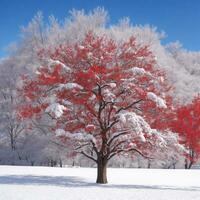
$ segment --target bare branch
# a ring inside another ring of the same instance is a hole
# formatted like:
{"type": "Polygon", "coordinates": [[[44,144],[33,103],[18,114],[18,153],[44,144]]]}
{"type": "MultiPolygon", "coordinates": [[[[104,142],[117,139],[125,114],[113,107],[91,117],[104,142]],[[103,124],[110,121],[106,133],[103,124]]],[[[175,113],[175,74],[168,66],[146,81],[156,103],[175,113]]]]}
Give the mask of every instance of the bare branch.
{"type": "Polygon", "coordinates": [[[115,152],[109,155],[111,156],[108,157],[108,161],[109,160],[117,154],[121,153],[122,152],[126,153],[127,152],[131,152],[131,151],[135,152],[139,154],[143,157],[147,159],[154,159],[151,157],[149,157],[145,155],[140,151],[134,148],[130,148],[128,149],[119,149],[115,152]]]}
{"type": "Polygon", "coordinates": [[[98,151],[96,147],[94,142],[92,141],[91,141],[93,148],[96,153],[97,155],[98,153],[98,151]]]}
{"type": "Polygon", "coordinates": [[[78,150],[86,146],[90,145],[90,143],[86,143],[84,144],[83,144],[79,146],[76,147],[75,150],[78,150]]]}
{"type": "Polygon", "coordinates": [[[141,100],[138,100],[125,107],[120,108],[116,113],[117,115],[120,111],[125,110],[126,110],[130,108],[134,105],[139,103],[139,102],[143,101],[143,99],[139,99],[141,100]]]}
{"type": "Polygon", "coordinates": [[[116,152],[118,147],[122,144],[126,143],[128,141],[124,140],[119,142],[115,145],[114,146],[110,151],[110,153],[112,153],[116,152]]]}
{"type": "Polygon", "coordinates": [[[122,131],[115,135],[109,140],[107,144],[108,144],[109,147],[113,141],[119,137],[128,133],[130,130],[125,130],[123,131],[122,131]]]}
{"type": "Polygon", "coordinates": [[[83,151],[79,152],[77,152],[92,160],[97,163],[97,160],[83,151]]]}

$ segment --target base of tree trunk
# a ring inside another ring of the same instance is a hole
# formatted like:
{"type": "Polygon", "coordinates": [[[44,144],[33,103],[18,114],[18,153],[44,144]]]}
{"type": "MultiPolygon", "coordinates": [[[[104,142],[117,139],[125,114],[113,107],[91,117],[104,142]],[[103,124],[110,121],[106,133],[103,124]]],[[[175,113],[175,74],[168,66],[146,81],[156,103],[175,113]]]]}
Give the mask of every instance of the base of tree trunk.
{"type": "Polygon", "coordinates": [[[107,179],[98,179],[98,177],[96,183],[101,184],[107,184],[108,183],[107,179]]]}
{"type": "Polygon", "coordinates": [[[97,166],[97,178],[96,183],[100,184],[104,184],[108,183],[107,178],[107,164],[105,164],[101,162],[101,164],[100,162],[97,166]]]}

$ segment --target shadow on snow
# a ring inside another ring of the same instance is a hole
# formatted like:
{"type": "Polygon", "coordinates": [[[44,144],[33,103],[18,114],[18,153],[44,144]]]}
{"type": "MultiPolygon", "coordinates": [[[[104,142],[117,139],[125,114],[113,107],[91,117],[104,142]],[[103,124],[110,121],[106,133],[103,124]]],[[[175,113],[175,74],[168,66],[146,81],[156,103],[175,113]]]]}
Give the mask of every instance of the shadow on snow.
{"type": "Polygon", "coordinates": [[[200,191],[200,187],[178,187],[174,186],[154,185],[128,185],[122,184],[124,185],[116,184],[107,184],[103,185],[94,183],[90,183],[85,181],[84,180],[77,177],[71,176],[66,176],[68,177],[62,176],[58,176],[54,177],[50,176],[40,176],[24,175],[26,176],[20,175],[11,175],[7,176],[0,176],[0,184],[19,185],[37,185],[65,187],[86,187],[84,188],[91,187],[95,187],[107,189],[149,189],[168,190],[172,190],[193,191],[200,191]]]}

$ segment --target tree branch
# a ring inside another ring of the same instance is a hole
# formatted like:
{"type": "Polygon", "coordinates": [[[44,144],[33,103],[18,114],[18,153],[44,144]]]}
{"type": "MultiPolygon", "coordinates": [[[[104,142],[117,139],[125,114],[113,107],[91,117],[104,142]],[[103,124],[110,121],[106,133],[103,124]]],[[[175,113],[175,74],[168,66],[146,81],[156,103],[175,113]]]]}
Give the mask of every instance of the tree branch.
{"type": "Polygon", "coordinates": [[[95,159],[94,158],[83,151],[79,152],[77,152],[92,160],[97,163],[97,160],[95,159]]]}
{"type": "Polygon", "coordinates": [[[110,151],[110,153],[114,153],[120,145],[127,142],[126,140],[123,140],[121,141],[114,146],[110,151]]]}
{"type": "Polygon", "coordinates": [[[129,148],[131,149],[119,149],[113,153],[109,155],[111,156],[108,157],[108,161],[109,160],[117,154],[121,153],[122,152],[129,152],[133,151],[139,154],[143,157],[147,159],[154,159],[151,157],[149,157],[145,155],[140,151],[134,148],[129,148]]]}
{"type": "Polygon", "coordinates": [[[124,135],[128,133],[130,131],[128,130],[124,130],[126,131],[122,131],[117,134],[111,138],[108,142],[108,146],[110,146],[113,141],[122,135],[124,135]]]}
{"type": "Polygon", "coordinates": [[[139,102],[143,101],[143,99],[139,99],[141,100],[138,100],[125,107],[120,108],[117,112],[116,110],[116,114],[118,114],[120,111],[129,109],[130,108],[134,105],[139,103],[139,102]]]}

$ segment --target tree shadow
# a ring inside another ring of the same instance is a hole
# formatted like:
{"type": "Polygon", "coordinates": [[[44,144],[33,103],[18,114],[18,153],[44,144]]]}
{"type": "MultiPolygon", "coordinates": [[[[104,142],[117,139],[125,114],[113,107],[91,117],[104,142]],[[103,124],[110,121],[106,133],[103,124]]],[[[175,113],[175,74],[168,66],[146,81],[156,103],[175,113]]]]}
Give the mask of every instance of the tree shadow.
{"type": "Polygon", "coordinates": [[[196,186],[190,187],[178,187],[174,186],[156,185],[134,185],[128,184],[130,185],[118,184],[102,184],[90,183],[86,181],[83,179],[73,176],[54,176],[56,177],[48,176],[42,176],[22,175],[10,175],[8,176],[0,176],[0,184],[19,185],[45,185],[49,186],[68,187],[86,187],[84,188],[92,187],[90,188],[95,187],[107,189],[146,189],[165,190],[169,190],[196,191],[200,191],[200,187],[194,187],[196,186]]]}

